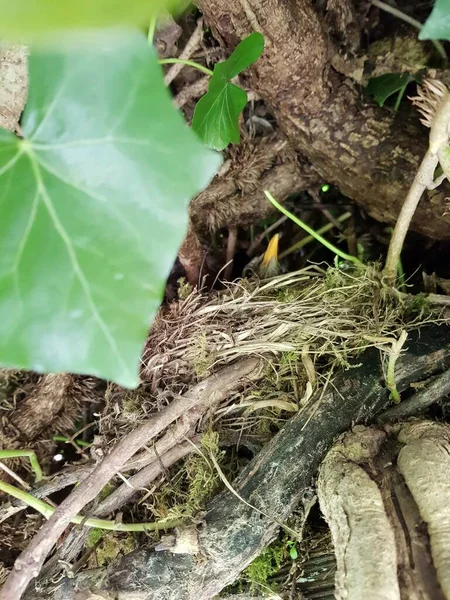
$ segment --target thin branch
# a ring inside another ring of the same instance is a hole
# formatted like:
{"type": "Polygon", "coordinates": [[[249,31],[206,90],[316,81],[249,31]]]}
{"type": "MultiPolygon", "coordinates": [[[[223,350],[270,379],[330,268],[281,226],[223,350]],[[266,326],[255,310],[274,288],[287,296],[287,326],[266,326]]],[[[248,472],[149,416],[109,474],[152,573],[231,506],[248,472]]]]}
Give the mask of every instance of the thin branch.
{"type": "Polygon", "coordinates": [[[276,199],[266,190],[263,192],[272,204],[274,206],[295,223],[313,237],[320,243],[332,252],[341,258],[358,266],[362,265],[361,260],[342,251],[320,235],[297,217],[287,210],[285,207],[278,203],[276,199]]]}
{"type": "MultiPolygon", "coordinates": [[[[155,461],[145,467],[140,471],[131,477],[123,484],[115,490],[101,502],[94,512],[95,516],[103,516],[117,511],[125,504],[130,501],[137,492],[145,488],[161,474],[162,470],[160,463],[155,461]]],[[[191,453],[200,442],[200,436],[196,436],[191,440],[178,445],[170,450],[160,458],[163,467],[167,469],[178,461],[191,453]]]]}
{"type": "Polygon", "coordinates": [[[234,255],[236,250],[237,234],[237,227],[230,227],[228,235],[226,256],[225,267],[223,278],[228,281],[230,280],[232,275],[234,255]]]}
{"type": "Polygon", "coordinates": [[[174,101],[174,105],[178,108],[182,108],[190,99],[198,98],[207,92],[208,87],[210,80],[210,76],[205,76],[189,85],[187,85],[176,95],[174,101]]]}
{"type": "MultiPolygon", "coordinates": [[[[96,466],[85,466],[70,468],[60,472],[53,477],[51,481],[40,484],[30,490],[31,495],[37,498],[46,498],[54,493],[59,491],[69,486],[77,484],[89,475],[96,466]]],[[[15,499],[0,507],[0,524],[4,521],[27,507],[27,505],[19,500],[15,499]]]]}
{"type": "MultiPolygon", "coordinates": [[[[192,55],[195,51],[199,45],[203,37],[203,18],[199,18],[196,28],[179,57],[179,59],[184,60],[188,60],[192,55]]],[[[184,65],[180,63],[173,65],[167,73],[165,77],[165,82],[166,86],[170,85],[180,72],[184,65]]]]}
{"type": "MultiPolygon", "coordinates": [[[[85,517],[81,515],[77,515],[71,518],[71,523],[89,527],[113,531],[132,532],[155,531],[172,528],[181,524],[182,520],[178,519],[145,523],[132,523],[130,524],[102,519],[85,517]]],[[[21,501],[41,514],[46,518],[48,518],[55,513],[56,509],[48,503],[40,499],[1,480],[0,481],[0,491],[1,491],[21,501]]]]}
{"type": "Polygon", "coordinates": [[[259,359],[246,359],[228,367],[192,388],[186,395],[173,402],[134,431],[124,437],[84,481],[66,498],[40,530],[17,560],[0,593],[0,600],[19,600],[31,580],[38,575],[47,556],[73,518],[82,512],[83,508],[96,497],[107,483],[140,448],[154,438],[169,425],[201,401],[205,394],[213,395],[219,393],[220,388],[240,386],[246,378],[259,378],[261,369],[259,359]]]}
{"type": "Polygon", "coordinates": [[[176,58],[170,58],[166,59],[162,59],[158,61],[160,65],[171,64],[183,66],[189,66],[197,69],[209,76],[213,76],[213,71],[201,64],[191,60],[176,58]]]}
{"type": "Polygon", "coordinates": [[[438,163],[438,159],[437,155],[428,150],[417,172],[401,210],[394,228],[389,247],[385,266],[383,271],[383,275],[389,283],[394,284],[396,279],[398,264],[406,235],[408,231],[410,223],[420,200],[424,192],[427,188],[427,181],[433,180],[433,175],[438,163]]]}

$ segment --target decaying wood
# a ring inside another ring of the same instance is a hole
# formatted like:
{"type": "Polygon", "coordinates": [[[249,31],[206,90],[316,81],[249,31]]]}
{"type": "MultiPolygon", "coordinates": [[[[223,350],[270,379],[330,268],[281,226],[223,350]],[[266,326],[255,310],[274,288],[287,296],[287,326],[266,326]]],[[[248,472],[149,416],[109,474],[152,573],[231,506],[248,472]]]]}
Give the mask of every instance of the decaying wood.
{"type": "MultiPolygon", "coordinates": [[[[76,378],[70,374],[49,374],[42,377],[32,392],[18,405],[17,409],[13,412],[9,421],[11,426],[18,431],[22,440],[33,441],[41,431],[49,426],[58,418],[66,418],[69,429],[73,424],[73,419],[74,407],[69,404],[78,406],[79,400],[75,391],[76,385],[76,378]]],[[[62,426],[63,430],[68,428],[62,426]]]]}
{"type": "MultiPolygon", "coordinates": [[[[308,160],[323,179],[336,185],[342,193],[364,207],[371,216],[383,222],[395,222],[399,210],[427,148],[427,133],[420,124],[418,117],[406,103],[401,116],[363,100],[360,89],[349,80],[331,68],[330,62],[336,50],[326,26],[326,9],[321,13],[313,0],[268,0],[264,2],[257,0],[197,0],[207,22],[225,42],[228,48],[234,48],[240,40],[256,30],[262,32],[266,40],[264,55],[249,70],[251,87],[275,113],[277,122],[296,151],[308,160]]],[[[434,238],[448,239],[450,214],[443,218],[448,187],[444,186],[441,190],[429,193],[422,199],[412,225],[416,231],[434,238]]]]}
{"type": "MultiPolygon", "coordinates": [[[[37,452],[39,456],[52,445],[51,437],[54,432],[63,433],[72,431],[74,423],[80,412],[80,407],[84,401],[89,401],[92,394],[92,381],[88,379],[83,380],[70,374],[48,374],[41,377],[34,387],[29,391],[24,399],[18,400],[15,408],[8,417],[4,416],[0,424],[0,449],[10,450],[21,449],[32,446],[37,452]],[[49,439],[36,446],[32,443],[43,437],[49,439]]],[[[28,465],[27,459],[8,459],[6,463],[14,469],[19,463],[28,465]]],[[[2,472],[0,478],[8,480],[9,476],[2,472]]]]}
{"type": "MultiPolygon", "coordinates": [[[[155,552],[147,548],[136,550],[110,565],[109,569],[80,573],[75,579],[62,581],[60,589],[53,597],[74,600],[80,591],[97,588],[107,593],[117,594],[123,600],[138,598],[165,600],[209,600],[235,579],[239,574],[275,536],[279,526],[302,501],[308,501],[315,472],[337,435],[348,429],[352,423],[368,420],[389,402],[388,394],[383,381],[381,360],[378,352],[372,348],[360,357],[361,366],[339,374],[320,399],[307,406],[291,419],[275,438],[271,440],[233,483],[234,488],[241,497],[257,509],[250,508],[228,490],[215,497],[208,507],[203,523],[198,529],[199,556],[155,552]]],[[[398,390],[402,391],[411,383],[447,368],[450,363],[450,331],[446,328],[431,328],[420,330],[420,335],[411,335],[408,349],[398,362],[396,374],[398,390]]],[[[44,598],[38,595],[33,591],[33,598],[44,598]]]]}
{"type": "Polygon", "coordinates": [[[389,427],[384,431],[360,426],[343,436],[328,454],[321,467],[318,485],[318,494],[322,511],[330,526],[337,560],[336,587],[335,596],[340,599],[359,600],[362,596],[373,599],[443,600],[450,597],[448,534],[450,518],[448,473],[450,466],[450,426],[429,422],[412,422],[402,426],[389,427]]]}
{"type": "Polygon", "coordinates": [[[386,435],[381,432],[363,427],[345,436],[328,454],[321,467],[318,483],[318,493],[321,509],[329,525],[333,538],[337,563],[335,596],[339,600],[347,599],[352,600],[363,598],[390,600],[400,600],[400,591],[397,576],[397,556],[394,533],[386,514],[380,490],[370,476],[358,463],[371,459],[378,453],[386,435]]]}
{"type": "Polygon", "coordinates": [[[399,469],[419,509],[420,515],[427,525],[434,564],[436,568],[438,580],[440,584],[445,598],[450,598],[450,545],[449,541],[450,523],[450,426],[434,423],[412,423],[403,428],[398,439],[406,445],[399,452],[398,463],[399,469]]]}
{"type": "Polygon", "coordinates": [[[0,127],[1,127],[13,132],[15,131],[25,105],[28,89],[28,73],[27,58],[28,52],[26,46],[10,45],[2,45],[0,48],[0,74],[1,78],[0,95],[0,127]]]}

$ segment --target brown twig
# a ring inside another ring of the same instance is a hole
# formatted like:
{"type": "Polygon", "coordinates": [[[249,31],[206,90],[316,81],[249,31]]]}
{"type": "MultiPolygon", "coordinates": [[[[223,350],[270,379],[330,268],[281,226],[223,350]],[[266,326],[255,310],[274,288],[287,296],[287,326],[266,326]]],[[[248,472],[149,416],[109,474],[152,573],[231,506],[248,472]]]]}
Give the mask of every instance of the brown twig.
{"type": "MultiPolygon", "coordinates": [[[[118,510],[135,495],[138,490],[146,487],[162,473],[161,464],[165,470],[193,451],[201,439],[197,436],[189,442],[185,442],[170,450],[160,458],[162,463],[153,462],[131,478],[101,502],[92,514],[98,517],[101,515],[105,516],[118,510]]],[[[41,574],[40,583],[42,585],[43,580],[48,580],[57,575],[56,569],[59,569],[61,563],[72,562],[79,554],[86,542],[89,532],[88,528],[72,528],[62,545],[46,564],[41,574]]],[[[75,565],[72,572],[77,572],[75,565]]]]}
{"type": "Polygon", "coordinates": [[[38,575],[47,556],[74,516],[78,515],[86,505],[96,497],[107,483],[140,448],[154,438],[169,425],[201,401],[205,394],[215,395],[232,382],[231,389],[247,378],[259,378],[261,360],[249,358],[225,368],[219,373],[198,384],[187,393],[145,422],[138,428],[124,437],[94,470],[62,503],[33,539],[27,548],[18,558],[0,593],[0,600],[19,600],[31,580],[38,575]]]}
{"type": "Polygon", "coordinates": [[[200,436],[196,436],[190,440],[179,444],[160,457],[159,461],[155,461],[148,465],[140,471],[128,479],[126,484],[123,484],[103,500],[94,512],[95,516],[105,515],[115,512],[121,508],[125,503],[129,502],[138,491],[148,486],[148,484],[155,480],[158,475],[165,472],[171,466],[195,450],[200,441],[200,436]]]}
{"type": "Polygon", "coordinates": [[[234,255],[236,250],[237,234],[237,227],[230,227],[228,237],[227,243],[226,260],[226,264],[223,276],[224,279],[228,281],[230,280],[232,275],[234,255]]]}
{"type": "MultiPolygon", "coordinates": [[[[192,55],[195,51],[199,45],[202,39],[203,35],[203,19],[199,18],[196,28],[193,33],[179,57],[180,59],[184,60],[188,60],[192,55]]],[[[170,85],[180,72],[185,65],[176,63],[172,66],[167,73],[164,80],[166,85],[170,85]]]]}
{"type": "Polygon", "coordinates": [[[190,100],[201,96],[206,93],[209,84],[210,78],[209,76],[205,76],[191,84],[186,86],[176,95],[174,99],[174,103],[177,108],[181,108],[190,100]]]}

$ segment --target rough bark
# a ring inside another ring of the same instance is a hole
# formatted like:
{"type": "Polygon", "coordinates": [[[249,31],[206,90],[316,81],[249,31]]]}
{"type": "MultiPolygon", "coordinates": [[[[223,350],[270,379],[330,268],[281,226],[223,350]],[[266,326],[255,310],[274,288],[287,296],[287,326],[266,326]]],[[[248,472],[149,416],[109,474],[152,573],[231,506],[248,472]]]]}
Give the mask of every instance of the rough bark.
{"type": "Polygon", "coordinates": [[[14,132],[16,128],[25,105],[28,85],[27,48],[23,46],[13,45],[2,45],[0,48],[0,73],[1,77],[0,96],[0,127],[7,129],[14,132]]]}
{"type": "Polygon", "coordinates": [[[291,146],[284,137],[277,135],[273,137],[243,143],[239,148],[233,151],[229,162],[208,187],[190,205],[190,218],[196,232],[214,231],[222,227],[243,226],[252,224],[275,211],[264,195],[264,189],[269,189],[281,203],[292,193],[304,190],[320,181],[319,176],[309,167],[299,162],[291,146]]]}
{"type": "MultiPolygon", "coordinates": [[[[215,498],[208,507],[203,526],[199,526],[200,555],[195,556],[157,552],[144,548],[129,554],[110,566],[109,570],[82,573],[74,579],[62,582],[61,587],[52,597],[67,600],[78,598],[77,592],[95,587],[122,600],[142,598],[164,600],[204,600],[212,598],[228,584],[235,580],[239,574],[275,536],[279,526],[302,501],[307,505],[312,493],[311,485],[316,470],[337,435],[349,428],[352,423],[367,420],[386,405],[389,400],[383,380],[379,353],[373,348],[360,357],[362,365],[338,376],[318,404],[313,403],[293,417],[274,439],[261,451],[233,484],[239,495],[259,510],[251,509],[227,489],[215,498]]],[[[450,365],[450,333],[448,328],[421,330],[419,336],[411,336],[408,351],[398,360],[397,383],[399,391],[403,390],[412,382],[429,376],[450,365]]],[[[49,597],[37,595],[30,591],[34,598],[49,597]]]]}
{"type": "Polygon", "coordinates": [[[443,591],[445,598],[450,598],[450,482],[449,478],[450,466],[450,426],[432,423],[418,424],[412,423],[401,431],[399,438],[405,445],[399,453],[398,462],[399,469],[419,509],[420,515],[427,525],[434,564],[436,568],[438,580],[443,591]]]}
{"type": "MultiPolygon", "coordinates": [[[[197,0],[207,21],[230,48],[235,47],[240,40],[257,29],[265,36],[266,48],[262,58],[250,69],[250,85],[273,110],[279,125],[297,152],[307,158],[321,177],[334,184],[347,196],[365,208],[370,215],[380,221],[393,223],[427,147],[429,133],[419,122],[418,117],[407,104],[402,109],[402,114],[396,114],[363,100],[361,91],[354,83],[338,74],[330,65],[337,50],[328,32],[327,13],[317,14],[313,0],[197,0]]],[[[446,188],[441,191],[434,191],[422,199],[412,225],[413,229],[425,235],[443,239],[450,236],[450,213],[444,217],[446,188]]],[[[346,18],[352,18],[349,11],[346,18]]]]}
{"type": "Polygon", "coordinates": [[[325,458],[320,470],[318,493],[321,508],[331,528],[337,563],[335,596],[339,599],[356,600],[365,597],[375,600],[443,600],[450,597],[448,534],[450,520],[448,471],[450,467],[450,427],[430,422],[414,422],[405,425],[387,428],[386,432],[361,426],[342,436],[325,458]]]}
{"type": "Polygon", "coordinates": [[[377,485],[359,464],[363,460],[371,458],[377,454],[385,438],[382,432],[362,427],[362,431],[357,428],[332,448],[322,464],[318,484],[318,494],[322,511],[331,529],[337,561],[336,584],[336,596],[337,600],[364,598],[390,600],[400,600],[400,591],[397,576],[397,556],[394,533],[385,510],[381,493],[377,485]]]}

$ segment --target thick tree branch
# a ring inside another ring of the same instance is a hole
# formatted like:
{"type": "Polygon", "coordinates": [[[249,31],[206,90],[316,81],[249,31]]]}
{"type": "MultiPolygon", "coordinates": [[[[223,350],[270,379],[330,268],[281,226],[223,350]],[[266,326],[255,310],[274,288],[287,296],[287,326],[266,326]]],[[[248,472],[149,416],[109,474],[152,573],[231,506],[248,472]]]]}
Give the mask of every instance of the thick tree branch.
{"type": "MultiPolygon", "coordinates": [[[[406,102],[401,116],[386,109],[375,107],[373,102],[363,100],[360,89],[348,80],[342,78],[330,67],[335,45],[327,36],[324,17],[315,11],[312,0],[293,0],[289,2],[278,0],[246,0],[245,4],[240,0],[197,0],[207,20],[231,49],[254,29],[255,22],[268,41],[263,57],[251,68],[251,86],[275,112],[278,123],[295,149],[308,159],[323,179],[334,184],[346,195],[365,208],[370,215],[381,221],[394,223],[427,146],[427,134],[406,102]]],[[[431,192],[421,201],[411,227],[420,233],[437,238],[448,238],[450,215],[443,217],[445,210],[444,199],[448,192],[431,192]]]]}

